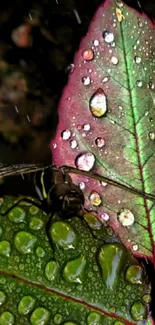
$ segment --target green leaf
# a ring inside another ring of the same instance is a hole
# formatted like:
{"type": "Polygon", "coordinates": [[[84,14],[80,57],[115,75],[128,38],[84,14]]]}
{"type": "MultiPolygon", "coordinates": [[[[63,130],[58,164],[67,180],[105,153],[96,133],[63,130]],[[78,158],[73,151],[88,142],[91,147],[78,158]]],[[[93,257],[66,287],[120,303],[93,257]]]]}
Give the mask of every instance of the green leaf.
{"type": "MultiPolygon", "coordinates": [[[[65,221],[55,215],[52,219],[47,236],[46,226],[50,217],[33,205],[21,201],[17,206],[0,218],[0,324],[25,324],[38,325],[51,324],[82,325],[107,324],[111,325],[132,324],[138,324],[148,317],[150,298],[150,286],[144,269],[126,248],[120,242],[111,229],[107,225],[103,225],[93,216],[88,213],[82,221],[78,217],[65,221]]],[[[8,197],[1,201],[0,213],[2,214],[17,202],[16,198],[8,197]]]]}
{"type": "Polygon", "coordinates": [[[154,24],[143,14],[137,12],[119,0],[108,0],[97,11],[91,23],[87,34],[81,42],[80,47],[75,56],[74,65],[75,69],[70,75],[69,81],[63,93],[59,106],[59,122],[55,139],[51,143],[53,162],[59,166],[66,165],[86,171],[92,171],[106,177],[124,186],[124,190],[109,183],[105,186],[97,181],[88,179],[88,177],[74,175],[73,180],[84,189],[85,199],[85,209],[95,211],[100,220],[109,224],[119,236],[125,245],[137,256],[141,256],[151,259],[155,264],[155,207],[153,202],[145,197],[145,193],[155,194],[155,127],[154,123],[155,115],[155,31],[154,24]],[[129,188],[135,189],[135,191],[143,193],[143,197],[130,193],[129,188]],[[125,219],[129,221],[129,223],[125,223],[125,219]],[[124,222],[122,217],[124,212],[124,222]]]}

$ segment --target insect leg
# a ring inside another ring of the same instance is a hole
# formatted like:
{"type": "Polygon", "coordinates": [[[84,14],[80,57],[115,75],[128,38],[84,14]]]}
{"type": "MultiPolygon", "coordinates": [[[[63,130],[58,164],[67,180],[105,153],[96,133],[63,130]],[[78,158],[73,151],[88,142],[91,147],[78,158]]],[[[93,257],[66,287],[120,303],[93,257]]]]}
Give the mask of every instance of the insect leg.
{"type": "Polygon", "coordinates": [[[30,204],[35,206],[40,209],[41,208],[41,204],[39,204],[35,202],[30,199],[26,198],[21,198],[21,199],[11,206],[8,210],[3,213],[0,213],[1,216],[5,216],[7,214],[15,207],[21,202],[23,201],[24,202],[30,203],[30,204]]]}

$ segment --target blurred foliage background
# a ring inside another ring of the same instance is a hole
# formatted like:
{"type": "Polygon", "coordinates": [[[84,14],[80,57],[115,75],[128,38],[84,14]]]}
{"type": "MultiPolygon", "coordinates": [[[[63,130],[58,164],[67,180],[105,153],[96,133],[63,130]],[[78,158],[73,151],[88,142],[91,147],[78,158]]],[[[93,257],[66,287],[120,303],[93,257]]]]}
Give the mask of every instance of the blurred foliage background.
{"type": "MultiPolygon", "coordinates": [[[[87,31],[91,19],[102,0],[34,0],[30,1],[26,0],[22,0],[10,1],[6,0],[0,2],[0,162],[10,164],[14,163],[37,162],[51,163],[51,154],[49,148],[49,143],[55,132],[58,120],[57,115],[57,107],[61,93],[67,81],[68,75],[74,56],[75,51],[78,49],[81,38],[87,31]]],[[[140,0],[140,2],[133,0],[126,0],[126,3],[138,9],[145,11],[149,16],[155,19],[155,4],[154,0],[140,0]]]]}

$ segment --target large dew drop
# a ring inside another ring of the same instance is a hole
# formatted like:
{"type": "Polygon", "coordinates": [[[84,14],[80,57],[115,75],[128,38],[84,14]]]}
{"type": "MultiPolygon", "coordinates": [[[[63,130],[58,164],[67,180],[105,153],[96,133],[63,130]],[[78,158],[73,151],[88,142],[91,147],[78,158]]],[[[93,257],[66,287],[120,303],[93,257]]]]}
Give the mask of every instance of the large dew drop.
{"type": "Polygon", "coordinates": [[[89,103],[89,107],[91,112],[93,116],[97,117],[101,117],[105,115],[107,111],[107,100],[104,91],[100,88],[97,89],[97,90],[92,96],[89,103]]]}
{"type": "Polygon", "coordinates": [[[18,311],[20,315],[26,315],[30,313],[34,308],[35,304],[35,298],[31,296],[27,296],[29,295],[25,296],[20,300],[20,301],[18,305],[18,311]]]}
{"type": "Polygon", "coordinates": [[[81,284],[85,269],[86,265],[86,260],[84,256],[82,256],[74,260],[72,260],[66,263],[66,264],[63,271],[63,276],[66,281],[72,283],[77,283],[81,284]]]}
{"type": "Polygon", "coordinates": [[[114,34],[113,33],[108,31],[104,31],[103,34],[103,38],[106,43],[112,43],[114,40],[114,34]]]}
{"type": "Polygon", "coordinates": [[[82,54],[83,59],[87,61],[89,61],[93,59],[94,55],[93,51],[91,50],[93,49],[87,49],[89,50],[85,50],[82,54]]]}
{"type": "Polygon", "coordinates": [[[124,209],[121,211],[122,212],[118,214],[118,218],[120,222],[123,226],[127,226],[127,227],[132,225],[134,222],[134,217],[133,213],[129,210],[128,209],[124,209]]]}
{"type": "Polygon", "coordinates": [[[42,307],[39,307],[35,309],[31,315],[30,320],[32,325],[46,325],[48,323],[50,316],[50,314],[48,310],[42,307]]]}
{"type": "Polygon", "coordinates": [[[95,157],[92,153],[88,152],[84,152],[86,153],[83,153],[77,156],[75,162],[76,167],[80,170],[86,171],[90,171],[94,166],[95,162],[95,157]]]}
{"type": "Polygon", "coordinates": [[[71,226],[67,223],[62,221],[57,221],[53,223],[50,229],[50,234],[51,238],[55,244],[56,245],[63,249],[75,249],[77,245],[77,236],[75,232],[71,226]]]}

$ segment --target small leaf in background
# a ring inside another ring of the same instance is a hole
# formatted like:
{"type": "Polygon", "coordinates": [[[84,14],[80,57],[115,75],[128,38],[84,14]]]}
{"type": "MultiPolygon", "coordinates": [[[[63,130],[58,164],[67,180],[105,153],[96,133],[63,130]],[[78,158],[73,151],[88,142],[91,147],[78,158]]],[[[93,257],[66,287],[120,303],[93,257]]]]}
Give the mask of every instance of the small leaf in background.
{"type": "MultiPolygon", "coordinates": [[[[49,230],[50,239],[45,231],[49,216],[34,206],[23,201],[6,215],[1,217],[0,224],[0,324],[4,325],[8,324],[47,325],[53,324],[96,325],[108,324],[112,325],[133,324],[142,324],[149,316],[150,291],[151,289],[144,269],[118,239],[112,229],[98,221],[93,215],[85,214],[85,221],[76,217],[64,221],[55,214],[49,230]]],[[[3,213],[16,202],[17,198],[7,197],[1,201],[0,213],[3,213]]]]}
{"type": "MultiPolygon", "coordinates": [[[[141,192],[155,194],[155,176],[154,172],[155,162],[155,128],[154,124],[155,114],[155,31],[154,26],[145,14],[140,14],[120,1],[109,0],[99,7],[91,23],[87,34],[82,41],[74,60],[74,70],[70,75],[68,84],[63,93],[59,106],[59,122],[55,139],[51,143],[53,163],[59,166],[65,165],[76,167],[81,170],[94,172],[107,177],[127,187],[131,187],[141,192]]],[[[85,208],[94,211],[101,221],[108,223],[118,235],[126,246],[137,256],[147,257],[155,263],[155,211],[154,202],[134,194],[127,190],[86,177],[73,174],[73,180],[84,190],[85,198],[85,208]]]]}

